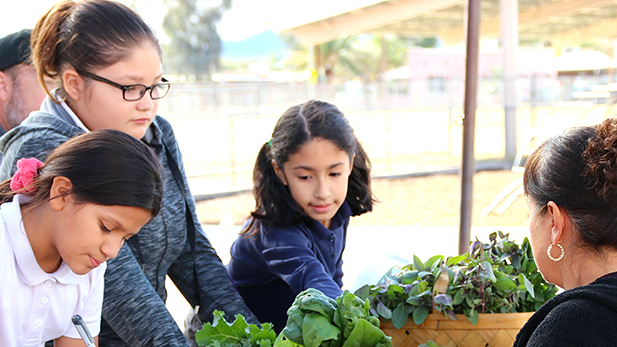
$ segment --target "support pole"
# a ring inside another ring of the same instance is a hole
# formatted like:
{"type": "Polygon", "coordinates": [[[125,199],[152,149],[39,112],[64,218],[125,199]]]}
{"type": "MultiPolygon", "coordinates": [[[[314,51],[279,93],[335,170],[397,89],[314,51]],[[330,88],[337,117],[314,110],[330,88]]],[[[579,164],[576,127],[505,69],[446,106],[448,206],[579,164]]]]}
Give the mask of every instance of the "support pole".
{"type": "Polygon", "coordinates": [[[381,101],[381,105],[377,106],[385,109],[388,104],[385,100],[386,98],[387,82],[386,78],[387,64],[387,42],[385,36],[382,34],[380,37],[381,55],[380,74],[379,72],[380,78],[380,96],[379,100],[381,101]]]}
{"type": "Polygon", "coordinates": [[[468,0],[466,51],[465,97],[464,102],[463,139],[463,147],[461,173],[461,201],[460,218],[459,241],[459,255],[468,251],[471,232],[472,209],[473,199],[473,178],[475,171],[474,142],[475,142],[475,125],[477,102],[478,68],[480,17],[481,11],[480,4],[480,0],[468,0]]]}
{"type": "Polygon", "coordinates": [[[325,74],[323,70],[323,63],[321,53],[321,47],[320,45],[317,45],[313,46],[313,58],[314,66],[318,73],[319,78],[319,82],[322,82],[322,77],[325,77],[325,74]]]}
{"type": "Polygon", "coordinates": [[[516,61],[519,41],[518,30],[518,0],[499,0],[501,23],[501,27],[503,54],[503,73],[504,95],[504,106],[505,122],[504,126],[505,130],[505,156],[507,161],[512,162],[516,155],[517,151],[516,121],[517,103],[516,87],[515,89],[517,74],[516,61]]]}

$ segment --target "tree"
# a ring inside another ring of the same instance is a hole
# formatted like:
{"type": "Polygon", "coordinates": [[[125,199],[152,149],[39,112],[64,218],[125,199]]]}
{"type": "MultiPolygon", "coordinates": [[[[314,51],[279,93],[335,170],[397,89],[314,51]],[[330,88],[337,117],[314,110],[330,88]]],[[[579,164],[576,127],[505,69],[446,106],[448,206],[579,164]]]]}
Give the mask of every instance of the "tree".
{"type": "Polygon", "coordinates": [[[219,61],[222,50],[222,41],[217,31],[216,26],[220,21],[224,12],[231,8],[232,0],[165,0],[168,9],[163,21],[163,28],[169,39],[169,43],[164,46],[165,58],[172,73],[190,75],[199,80],[206,79],[220,67],[219,61]]]}
{"type": "Polygon", "coordinates": [[[358,76],[365,80],[365,74],[370,68],[371,59],[369,54],[363,50],[357,50],[356,47],[359,39],[358,36],[348,36],[343,38],[324,43],[320,45],[321,62],[327,82],[331,82],[335,80],[347,80],[358,76]]]}
{"type": "MultiPolygon", "coordinates": [[[[381,37],[372,35],[361,35],[357,36],[351,36],[321,44],[320,49],[324,71],[327,80],[341,79],[346,80],[356,78],[369,82],[378,80],[381,72],[381,37]]],[[[395,68],[404,65],[406,62],[407,46],[405,42],[395,37],[388,37],[386,40],[386,68],[395,68]]]]}
{"type": "MultiPolygon", "coordinates": [[[[405,41],[400,38],[396,36],[385,36],[386,54],[386,68],[389,69],[396,68],[407,64],[407,53],[409,49],[409,45],[405,41]]],[[[377,36],[373,39],[373,44],[376,46],[381,46],[381,37],[377,36]]]]}

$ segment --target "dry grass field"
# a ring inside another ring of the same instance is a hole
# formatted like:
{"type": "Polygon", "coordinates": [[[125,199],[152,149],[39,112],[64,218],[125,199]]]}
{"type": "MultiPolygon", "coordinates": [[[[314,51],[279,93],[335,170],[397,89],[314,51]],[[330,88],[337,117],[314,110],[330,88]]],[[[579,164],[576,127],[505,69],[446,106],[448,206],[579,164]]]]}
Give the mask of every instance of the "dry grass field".
{"type": "MultiPolygon", "coordinates": [[[[374,211],[361,216],[352,218],[351,225],[405,225],[428,226],[458,226],[460,205],[460,177],[455,174],[444,174],[415,177],[388,179],[384,178],[374,179],[372,185],[376,197],[380,202],[374,206],[374,211]]],[[[474,192],[472,226],[526,226],[528,221],[527,206],[524,196],[520,196],[501,216],[493,213],[486,217],[481,217],[481,212],[503,188],[521,175],[510,171],[502,170],[498,171],[479,171],[474,178],[474,192]]],[[[218,198],[197,202],[197,212],[202,224],[219,224],[224,217],[229,221],[230,216],[236,225],[242,224],[254,207],[254,200],[251,193],[242,193],[231,196],[218,198]]]]}

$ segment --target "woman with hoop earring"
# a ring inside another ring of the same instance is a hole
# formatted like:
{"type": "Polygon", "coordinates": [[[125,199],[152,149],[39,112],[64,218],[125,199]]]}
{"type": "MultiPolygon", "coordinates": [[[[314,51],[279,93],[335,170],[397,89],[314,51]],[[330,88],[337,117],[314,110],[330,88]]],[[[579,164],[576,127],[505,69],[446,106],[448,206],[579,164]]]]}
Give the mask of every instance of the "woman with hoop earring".
{"type": "Polygon", "coordinates": [[[573,128],[551,138],[538,147],[525,163],[524,187],[528,202],[530,238],[535,260],[540,271],[546,280],[565,290],[538,309],[518,334],[514,346],[615,346],[617,342],[617,118],[609,118],[599,125],[573,128]]]}

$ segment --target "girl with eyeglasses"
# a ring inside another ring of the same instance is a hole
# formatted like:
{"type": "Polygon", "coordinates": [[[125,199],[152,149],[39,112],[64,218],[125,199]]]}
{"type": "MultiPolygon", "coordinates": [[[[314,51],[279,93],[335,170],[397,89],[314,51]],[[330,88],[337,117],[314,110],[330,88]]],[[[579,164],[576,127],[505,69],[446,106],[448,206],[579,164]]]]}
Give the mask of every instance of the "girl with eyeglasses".
{"type": "Polygon", "coordinates": [[[39,111],[34,112],[19,126],[0,138],[0,150],[5,154],[0,169],[0,179],[9,178],[15,170],[15,160],[24,157],[36,157],[42,160],[57,146],[78,134],[99,129],[116,129],[141,140],[155,150],[163,166],[165,177],[164,194],[161,212],[121,249],[117,257],[109,262],[105,277],[105,290],[99,346],[190,346],[165,306],[166,295],[165,282],[167,274],[193,307],[200,306],[198,317],[211,322],[213,310],[224,310],[230,319],[241,313],[250,323],[258,322],[232,285],[227,271],[206,237],[197,218],[194,200],[190,192],[179,149],[170,124],[156,113],[159,101],[169,92],[170,84],[163,78],[160,45],[153,31],[136,13],[126,6],[110,0],[60,1],[40,18],[33,30],[31,39],[32,59],[40,81],[48,94],[39,111]],[[51,77],[60,88],[50,90],[44,82],[51,77]]]}

